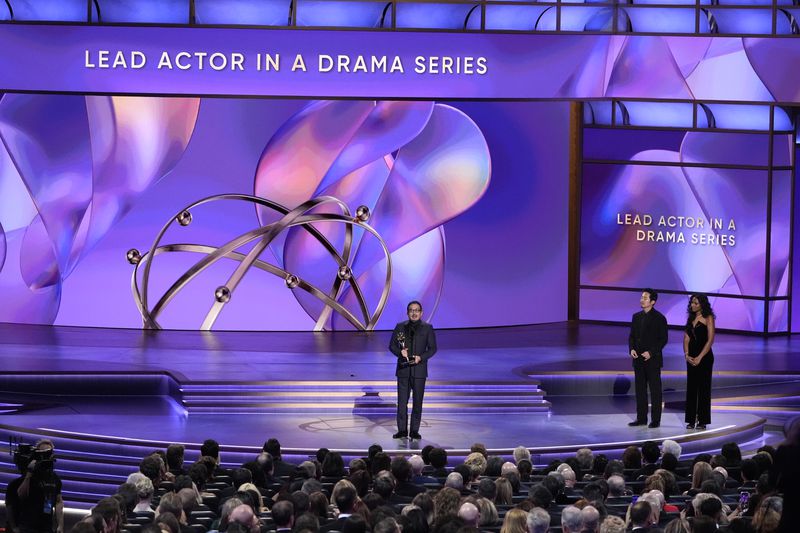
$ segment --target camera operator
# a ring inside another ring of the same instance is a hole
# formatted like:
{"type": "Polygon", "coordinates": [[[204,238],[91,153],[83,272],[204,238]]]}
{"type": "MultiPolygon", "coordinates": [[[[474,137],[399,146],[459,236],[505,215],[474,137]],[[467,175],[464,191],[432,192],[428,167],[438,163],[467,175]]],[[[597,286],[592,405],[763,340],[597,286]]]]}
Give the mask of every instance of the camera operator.
{"type": "Polygon", "coordinates": [[[22,445],[15,455],[15,460],[23,476],[14,480],[8,485],[6,499],[9,529],[15,533],[63,533],[63,517],[62,482],[53,469],[54,463],[54,446],[51,440],[40,440],[33,449],[24,450],[22,445]]]}

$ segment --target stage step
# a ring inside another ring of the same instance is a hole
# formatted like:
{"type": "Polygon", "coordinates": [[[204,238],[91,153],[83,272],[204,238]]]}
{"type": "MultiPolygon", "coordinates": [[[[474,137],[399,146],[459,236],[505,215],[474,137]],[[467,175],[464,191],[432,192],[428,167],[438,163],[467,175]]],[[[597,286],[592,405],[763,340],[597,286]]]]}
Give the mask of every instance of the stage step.
{"type": "MultiPolygon", "coordinates": [[[[363,415],[380,414],[392,414],[396,412],[397,393],[395,381],[277,381],[273,382],[194,382],[182,385],[180,390],[183,406],[191,414],[252,413],[350,413],[363,415]]],[[[428,381],[425,392],[425,411],[437,413],[469,412],[480,413],[547,413],[550,409],[550,403],[544,399],[545,392],[539,388],[539,382],[535,380],[512,382],[446,382],[428,381]]]]}

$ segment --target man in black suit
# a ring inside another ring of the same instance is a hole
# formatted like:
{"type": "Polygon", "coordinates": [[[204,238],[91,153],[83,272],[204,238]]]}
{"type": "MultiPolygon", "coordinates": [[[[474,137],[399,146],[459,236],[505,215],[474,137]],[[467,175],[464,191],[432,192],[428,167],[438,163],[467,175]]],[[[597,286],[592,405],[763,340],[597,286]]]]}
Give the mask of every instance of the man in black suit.
{"type": "Polygon", "coordinates": [[[628,426],[639,426],[647,423],[648,387],[650,392],[650,399],[652,406],[650,428],[656,428],[660,426],[662,407],[661,367],[663,366],[662,351],[668,341],[667,322],[664,316],[654,308],[659,296],[656,291],[648,288],[643,290],[640,300],[641,311],[633,314],[629,339],[629,353],[633,360],[637,409],[637,418],[628,426]]]}
{"type": "Polygon", "coordinates": [[[422,405],[427,374],[427,362],[436,352],[437,348],[434,330],[432,326],[422,320],[422,304],[417,301],[411,301],[407,307],[408,320],[397,324],[392,334],[389,346],[390,351],[398,358],[396,369],[396,374],[398,386],[397,421],[398,431],[392,437],[397,439],[409,436],[408,427],[407,406],[410,392],[413,396],[413,401],[410,432],[411,439],[421,439],[419,432],[421,417],[422,405]]]}

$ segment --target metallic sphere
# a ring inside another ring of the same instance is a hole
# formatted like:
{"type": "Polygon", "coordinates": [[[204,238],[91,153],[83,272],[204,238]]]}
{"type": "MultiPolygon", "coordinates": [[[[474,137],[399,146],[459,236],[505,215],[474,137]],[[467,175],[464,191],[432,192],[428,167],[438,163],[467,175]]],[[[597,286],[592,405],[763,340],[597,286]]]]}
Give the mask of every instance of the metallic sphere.
{"type": "Polygon", "coordinates": [[[225,286],[221,286],[216,289],[215,293],[215,297],[216,301],[224,304],[229,302],[231,298],[231,292],[229,288],[225,286]]]}
{"type": "Polygon", "coordinates": [[[357,208],[356,213],[356,217],[359,221],[364,222],[368,221],[371,214],[369,208],[366,206],[362,205],[357,208]]]}
{"type": "Polygon", "coordinates": [[[178,223],[182,226],[188,226],[192,221],[192,215],[187,209],[177,215],[176,219],[178,223]]]}
{"type": "Polygon", "coordinates": [[[137,265],[141,259],[141,254],[138,249],[134,248],[127,251],[126,257],[128,262],[133,265],[137,265]]]}
{"type": "Polygon", "coordinates": [[[349,280],[352,276],[352,271],[349,266],[345,265],[341,265],[338,270],[337,275],[341,280],[349,280]]]}
{"type": "Polygon", "coordinates": [[[294,275],[290,274],[285,278],[285,281],[287,288],[292,289],[296,288],[299,284],[300,281],[298,277],[294,275]]]}

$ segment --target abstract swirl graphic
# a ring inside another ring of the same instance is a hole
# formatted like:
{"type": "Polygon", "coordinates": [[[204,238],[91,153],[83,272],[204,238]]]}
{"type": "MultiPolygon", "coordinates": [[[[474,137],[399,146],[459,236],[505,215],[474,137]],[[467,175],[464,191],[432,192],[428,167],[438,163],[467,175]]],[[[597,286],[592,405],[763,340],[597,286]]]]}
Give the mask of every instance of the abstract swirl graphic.
{"type": "MultiPolygon", "coordinates": [[[[480,130],[468,116],[453,107],[427,102],[321,101],[310,104],[288,120],[273,136],[263,151],[256,170],[254,195],[292,207],[317,196],[333,196],[348,205],[365,205],[372,214],[369,222],[385,242],[391,255],[393,277],[391,293],[378,328],[391,327],[398,316],[404,316],[406,303],[412,299],[422,300],[427,320],[434,314],[443,287],[445,256],[445,223],[467,210],[479,200],[489,185],[491,164],[488,146],[480,130]]],[[[325,286],[327,274],[335,267],[327,254],[320,253],[313,236],[299,228],[293,228],[271,243],[270,248],[280,266],[314,285],[325,286]]],[[[359,274],[357,281],[368,301],[377,301],[384,286],[385,258],[377,240],[363,238],[363,231],[354,234],[352,271],[359,274]]],[[[324,316],[326,306],[318,299],[299,291],[294,293],[306,312],[327,330],[353,327],[339,315],[324,316]]],[[[317,228],[336,247],[346,236],[341,225],[332,225],[317,228]]],[[[338,300],[347,308],[357,307],[357,300],[352,291],[345,291],[338,300]]],[[[264,225],[274,222],[277,214],[258,207],[259,222],[264,225]]]]}
{"type": "Polygon", "coordinates": [[[36,95],[4,94],[0,102],[0,287],[5,303],[0,308],[0,321],[51,324],[57,316],[63,282],[92,248],[131,207],[138,197],[171,170],[182,156],[192,134],[199,109],[199,98],[178,98],[36,95]]]}

